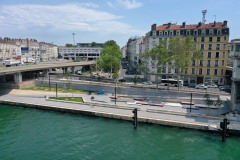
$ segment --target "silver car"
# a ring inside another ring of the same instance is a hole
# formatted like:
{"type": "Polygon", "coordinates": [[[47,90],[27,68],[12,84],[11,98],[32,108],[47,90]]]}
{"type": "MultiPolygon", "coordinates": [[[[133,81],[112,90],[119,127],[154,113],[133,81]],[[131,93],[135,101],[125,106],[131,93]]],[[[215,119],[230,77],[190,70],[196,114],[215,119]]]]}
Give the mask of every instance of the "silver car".
{"type": "Polygon", "coordinates": [[[209,87],[203,84],[199,84],[194,88],[199,89],[207,89],[209,87]]]}

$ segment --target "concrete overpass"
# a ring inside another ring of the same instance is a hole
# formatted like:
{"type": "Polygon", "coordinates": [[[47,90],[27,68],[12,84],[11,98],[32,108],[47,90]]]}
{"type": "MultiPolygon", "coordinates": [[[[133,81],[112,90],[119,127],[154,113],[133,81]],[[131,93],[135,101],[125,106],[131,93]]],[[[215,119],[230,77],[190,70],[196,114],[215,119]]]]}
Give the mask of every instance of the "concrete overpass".
{"type": "Polygon", "coordinates": [[[66,70],[70,67],[71,68],[71,72],[74,72],[74,68],[80,66],[85,66],[94,65],[97,63],[94,61],[85,61],[81,62],[63,61],[61,62],[56,62],[40,63],[32,65],[28,65],[13,67],[8,67],[0,68],[0,81],[3,83],[7,82],[6,81],[6,76],[9,75],[13,75],[14,77],[14,83],[17,84],[22,83],[22,75],[24,72],[39,71],[43,71],[45,77],[48,77],[49,73],[49,69],[58,68],[64,68],[64,70],[66,70]]]}

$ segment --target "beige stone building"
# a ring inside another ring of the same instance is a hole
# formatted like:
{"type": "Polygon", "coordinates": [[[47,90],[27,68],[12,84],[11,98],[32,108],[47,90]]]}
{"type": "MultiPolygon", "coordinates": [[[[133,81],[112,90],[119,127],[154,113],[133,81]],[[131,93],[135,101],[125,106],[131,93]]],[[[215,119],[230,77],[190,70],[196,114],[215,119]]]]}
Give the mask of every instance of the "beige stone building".
{"type": "MultiPolygon", "coordinates": [[[[195,49],[202,49],[202,58],[198,60],[193,60],[192,65],[186,68],[182,77],[185,83],[215,83],[221,85],[225,83],[225,79],[226,69],[228,54],[229,30],[227,25],[227,21],[223,22],[214,22],[206,24],[202,24],[200,21],[198,24],[189,24],[189,25],[184,22],[180,25],[169,23],[158,26],[154,23],[151,27],[151,31],[146,34],[146,38],[145,49],[148,50],[159,44],[160,40],[164,39],[168,39],[174,36],[193,36],[195,43],[195,49]]],[[[176,78],[176,71],[170,66],[166,66],[161,74],[163,78],[176,78]]],[[[151,65],[148,69],[152,69],[151,65]]]]}

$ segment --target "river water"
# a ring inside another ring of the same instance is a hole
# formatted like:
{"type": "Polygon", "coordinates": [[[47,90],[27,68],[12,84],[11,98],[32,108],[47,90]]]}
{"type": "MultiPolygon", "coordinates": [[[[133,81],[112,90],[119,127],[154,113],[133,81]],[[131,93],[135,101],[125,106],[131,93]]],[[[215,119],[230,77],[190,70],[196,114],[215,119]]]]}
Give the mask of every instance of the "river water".
{"type": "Polygon", "coordinates": [[[133,126],[131,122],[117,120],[113,120],[96,117],[91,117],[30,109],[5,106],[0,106],[0,160],[74,160],[78,159],[83,160],[129,160],[153,160],[157,159],[166,160],[184,159],[193,160],[200,160],[207,159],[211,160],[220,159],[230,159],[234,160],[240,159],[240,138],[236,137],[228,137],[225,143],[221,142],[220,134],[216,134],[191,130],[167,127],[153,125],[139,124],[137,129],[133,129],[133,126]]]}

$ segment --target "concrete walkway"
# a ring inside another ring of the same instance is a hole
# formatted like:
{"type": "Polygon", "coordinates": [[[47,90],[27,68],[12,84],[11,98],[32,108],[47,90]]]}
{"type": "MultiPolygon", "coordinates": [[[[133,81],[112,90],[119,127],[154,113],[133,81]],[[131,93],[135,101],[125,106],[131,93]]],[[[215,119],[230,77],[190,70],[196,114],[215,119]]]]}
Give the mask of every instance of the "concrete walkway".
{"type": "Polygon", "coordinates": [[[29,104],[33,104],[43,106],[49,106],[57,108],[64,108],[74,110],[86,111],[91,112],[104,114],[110,116],[102,116],[104,117],[113,118],[116,116],[120,119],[130,120],[133,115],[132,111],[134,108],[138,108],[138,117],[139,121],[166,125],[182,127],[208,130],[208,126],[210,122],[215,121],[221,121],[226,116],[218,115],[230,111],[230,109],[225,106],[220,109],[208,109],[200,107],[197,107],[197,104],[193,106],[191,113],[189,111],[189,106],[175,103],[163,102],[163,107],[146,105],[128,104],[125,102],[127,101],[134,102],[133,98],[125,97],[126,101],[119,102],[115,106],[115,101],[112,101],[109,97],[112,95],[96,95],[94,94],[90,95],[86,94],[70,93],[58,93],[58,97],[72,97],[81,96],[84,100],[85,103],[73,103],[54,101],[44,98],[54,96],[55,98],[56,92],[41,91],[21,90],[13,90],[7,94],[0,96],[0,101],[8,101],[29,104]],[[95,99],[91,100],[92,95],[95,99]]]}

